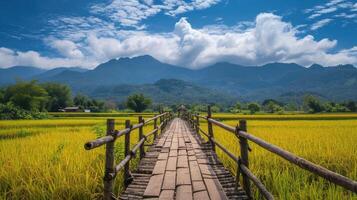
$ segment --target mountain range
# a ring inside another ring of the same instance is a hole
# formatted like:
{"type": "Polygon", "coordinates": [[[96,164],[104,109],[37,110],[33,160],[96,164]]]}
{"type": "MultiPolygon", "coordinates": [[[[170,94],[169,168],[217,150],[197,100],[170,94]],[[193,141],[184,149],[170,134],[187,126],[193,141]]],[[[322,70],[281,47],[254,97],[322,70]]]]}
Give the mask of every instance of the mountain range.
{"type": "Polygon", "coordinates": [[[66,68],[57,68],[50,70],[45,70],[33,67],[17,66],[5,69],[0,69],[0,85],[5,85],[13,83],[18,79],[29,80],[34,79],[44,82],[58,82],[70,85],[75,92],[79,92],[98,98],[122,100],[126,96],[134,92],[141,92],[150,96],[159,102],[169,103],[173,101],[182,102],[232,102],[236,100],[257,101],[270,98],[279,99],[285,101],[294,101],[307,93],[312,93],[326,99],[335,101],[352,100],[357,100],[357,69],[352,65],[342,65],[325,67],[315,64],[307,68],[293,63],[272,63],[261,66],[244,66],[223,62],[195,70],[163,63],[148,55],[130,58],[113,59],[96,67],[92,70],[86,70],[78,67],[66,68]]]}

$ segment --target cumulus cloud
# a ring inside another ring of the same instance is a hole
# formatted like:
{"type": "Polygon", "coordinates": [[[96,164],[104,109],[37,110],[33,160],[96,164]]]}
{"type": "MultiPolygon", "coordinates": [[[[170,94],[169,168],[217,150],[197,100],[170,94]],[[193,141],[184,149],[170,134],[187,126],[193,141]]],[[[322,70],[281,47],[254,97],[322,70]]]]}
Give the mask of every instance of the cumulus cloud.
{"type": "Polygon", "coordinates": [[[260,65],[272,62],[294,62],[306,66],[316,63],[324,65],[351,64],[357,64],[357,46],[352,48],[335,52],[336,40],[325,39],[317,40],[311,35],[301,36],[298,28],[287,22],[283,21],[282,17],[269,13],[260,13],[254,21],[249,23],[245,22],[246,26],[237,25],[232,28],[221,26],[207,26],[200,29],[194,29],[186,18],[181,18],[175,25],[173,31],[164,33],[151,33],[144,31],[118,31],[112,36],[99,34],[95,31],[87,33],[85,39],[78,42],[56,39],[50,44],[62,54],[65,58],[51,58],[42,56],[36,52],[19,52],[4,48],[0,48],[0,66],[27,65],[47,67],[64,66],[80,66],[89,68],[113,58],[124,57],[131,57],[148,54],[163,62],[190,68],[201,68],[219,62],[228,62],[246,65],[260,65]]]}
{"type": "Polygon", "coordinates": [[[73,42],[68,40],[54,40],[50,42],[50,46],[55,49],[65,57],[72,58],[82,58],[83,56],[82,52],[78,49],[77,45],[73,42]]]}
{"type": "Polygon", "coordinates": [[[48,69],[58,67],[64,67],[81,66],[87,68],[93,67],[98,64],[95,60],[76,59],[66,58],[53,58],[42,56],[36,51],[28,51],[24,52],[20,51],[14,51],[8,48],[0,47],[0,67],[24,66],[33,66],[48,69]]]}

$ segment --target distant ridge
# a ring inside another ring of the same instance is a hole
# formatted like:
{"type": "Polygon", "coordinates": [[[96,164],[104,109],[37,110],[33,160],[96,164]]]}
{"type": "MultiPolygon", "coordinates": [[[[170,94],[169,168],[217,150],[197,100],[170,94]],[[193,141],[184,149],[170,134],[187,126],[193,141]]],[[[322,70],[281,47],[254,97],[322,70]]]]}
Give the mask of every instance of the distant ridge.
{"type": "Polygon", "coordinates": [[[76,91],[90,91],[90,95],[97,96],[93,91],[93,88],[99,88],[111,87],[121,85],[138,85],[153,84],[162,79],[170,79],[181,80],[199,87],[210,88],[213,90],[220,91],[230,96],[241,99],[258,101],[268,98],[279,98],[282,94],[286,100],[288,93],[293,92],[296,94],[302,94],[305,92],[315,93],[325,97],[331,100],[339,101],[352,99],[357,101],[357,69],[352,65],[341,65],[329,67],[325,67],[315,64],[307,68],[294,63],[271,63],[260,66],[243,66],[224,62],[215,64],[198,70],[194,70],[161,62],[150,56],[146,55],[132,58],[127,58],[113,59],[99,65],[94,70],[86,70],[75,68],[59,68],[47,71],[41,69],[30,67],[16,67],[0,70],[1,85],[9,84],[14,82],[15,78],[22,78],[26,80],[37,79],[44,82],[51,81],[69,84],[76,91]]]}

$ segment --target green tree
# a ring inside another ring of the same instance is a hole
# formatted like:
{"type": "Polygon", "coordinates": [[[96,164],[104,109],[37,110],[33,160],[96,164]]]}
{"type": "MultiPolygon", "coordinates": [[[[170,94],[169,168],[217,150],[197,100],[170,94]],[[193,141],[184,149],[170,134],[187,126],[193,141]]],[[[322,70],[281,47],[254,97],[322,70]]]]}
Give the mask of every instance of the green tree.
{"type": "Polygon", "coordinates": [[[347,101],[349,102],[345,103],[345,106],[352,112],[357,112],[357,106],[356,102],[352,101],[347,101]]]}
{"type": "Polygon", "coordinates": [[[249,109],[251,114],[253,114],[259,111],[260,111],[260,105],[256,103],[249,103],[248,105],[248,109],[249,109]]]}
{"type": "Polygon", "coordinates": [[[77,94],[74,98],[73,101],[74,105],[80,107],[78,108],[83,109],[90,108],[88,107],[92,104],[90,103],[91,99],[90,98],[86,96],[81,94],[77,94]]]}
{"type": "Polygon", "coordinates": [[[324,107],[323,105],[318,99],[311,95],[308,95],[304,97],[304,107],[308,109],[308,111],[312,113],[316,113],[324,111],[324,107]]]}
{"type": "Polygon", "coordinates": [[[264,107],[264,108],[267,112],[272,113],[283,112],[284,110],[280,105],[272,101],[268,102],[264,107]]]}
{"type": "Polygon", "coordinates": [[[146,97],[142,94],[135,94],[128,96],[128,97],[126,101],[126,106],[131,109],[135,111],[136,112],[141,112],[143,111],[150,106],[152,102],[151,99],[146,97]]]}
{"type": "Polygon", "coordinates": [[[47,104],[47,110],[50,111],[58,111],[58,109],[67,107],[68,106],[72,105],[73,102],[72,101],[71,89],[66,85],[55,83],[46,83],[44,84],[43,85],[44,89],[46,90],[49,96],[49,100],[47,104]]]}
{"type": "Polygon", "coordinates": [[[45,111],[46,105],[49,99],[48,94],[44,88],[35,81],[26,82],[22,81],[20,81],[15,84],[10,86],[5,89],[4,97],[4,101],[7,102],[11,102],[13,105],[26,110],[33,111],[45,111]]]}

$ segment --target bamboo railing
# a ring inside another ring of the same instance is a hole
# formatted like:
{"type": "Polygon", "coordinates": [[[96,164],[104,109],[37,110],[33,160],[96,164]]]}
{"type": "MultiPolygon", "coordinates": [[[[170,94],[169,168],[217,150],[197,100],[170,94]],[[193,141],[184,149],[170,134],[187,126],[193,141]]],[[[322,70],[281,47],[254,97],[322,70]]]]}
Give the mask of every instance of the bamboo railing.
{"type": "Polygon", "coordinates": [[[251,187],[250,182],[251,180],[263,196],[267,199],[274,199],[273,195],[269,192],[262,182],[249,170],[249,151],[252,151],[249,147],[248,141],[253,142],[263,148],[281,157],[297,166],[321,177],[331,182],[355,193],[357,193],[357,182],[309,161],[279,147],[269,143],[260,138],[253,135],[247,132],[247,125],[246,120],[240,120],[236,127],[229,126],[212,118],[210,105],[208,108],[207,116],[201,116],[198,114],[193,114],[189,112],[180,115],[190,123],[197,133],[201,133],[207,137],[212,146],[212,150],[215,151],[215,148],[218,147],[233,160],[234,160],[237,165],[236,182],[236,186],[237,188],[240,178],[240,174],[242,174],[243,183],[243,187],[250,199],[251,197],[251,187]],[[240,151],[240,156],[237,157],[221,144],[214,139],[214,135],[212,126],[215,125],[228,131],[236,135],[239,139],[240,151]],[[200,119],[207,120],[207,133],[200,128],[200,119]]]}
{"type": "Polygon", "coordinates": [[[124,184],[127,186],[132,180],[129,168],[130,160],[136,156],[138,149],[139,151],[140,160],[144,157],[145,153],[144,148],[144,144],[148,137],[153,136],[156,140],[157,135],[163,131],[167,124],[173,117],[172,112],[167,112],[157,115],[152,118],[145,120],[140,115],[138,118],[138,124],[132,125],[129,119],[125,121],[125,129],[121,130],[115,130],[115,119],[107,119],[107,132],[106,136],[87,142],[84,146],[86,150],[90,150],[101,146],[105,144],[106,145],[105,162],[105,171],[103,181],[104,187],[104,191],[103,195],[105,200],[109,200],[115,199],[113,192],[113,183],[116,176],[120,170],[124,169],[124,184]],[[120,136],[125,136],[124,149],[125,158],[115,165],[114,152],[114,144],[117,138],[122,137],[120,136]],[[138,129],[139,139],[137,144],[130,150],[130,136],[133,130],[135,130],[138,129]],[[147,125],[153,121],[154,129],[145,135],[143,131],[143,127],[147,125]],[[159,125],[158,122],[158,118],[159,120],[159,125]]]}

